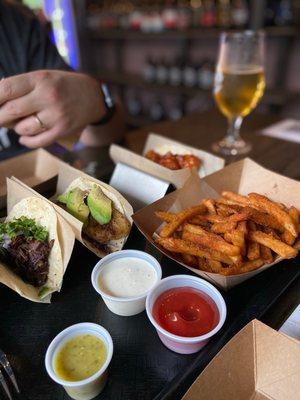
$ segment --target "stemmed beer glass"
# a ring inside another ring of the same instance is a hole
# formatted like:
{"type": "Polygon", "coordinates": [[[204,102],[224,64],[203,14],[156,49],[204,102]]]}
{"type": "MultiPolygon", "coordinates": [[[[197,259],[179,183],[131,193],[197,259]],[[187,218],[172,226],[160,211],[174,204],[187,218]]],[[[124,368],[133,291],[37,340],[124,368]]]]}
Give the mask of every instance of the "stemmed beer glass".
{"type": "Polygon", "coordinates": [[[221,34],[219,52],[215,75],[214,90],[214,98],[220,110],[228,120],[228,128],[227,135],[220,141],[213,144],[213,150],[218,153],[225,155],[238,155],[248,153],[251,149],[251,144],[243,140],[240,135],[240,129],[243,118],[249,114],[257,105],[263,94],[265,87],[264,64],[264,36],[263,32],[257,31],[245,31],[241,32],[226,32],[221,34]]]}

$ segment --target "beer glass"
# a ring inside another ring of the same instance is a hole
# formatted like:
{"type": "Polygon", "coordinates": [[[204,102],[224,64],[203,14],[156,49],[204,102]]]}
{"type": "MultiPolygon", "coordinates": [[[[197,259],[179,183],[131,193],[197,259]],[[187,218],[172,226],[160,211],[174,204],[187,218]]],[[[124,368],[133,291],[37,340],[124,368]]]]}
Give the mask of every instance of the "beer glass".
{"type": "Polygon", "coordinates": [[[243,118],[249,114],[256,106],[264,93],[265,85],[264,68],[263,64],[264,54],[264,36],[263,32],[257,31],[244,31],[242,32],[226,32],[221,34],[218,59],[216,68],[214,86],[214,97],[219,109],[228,120],[228,128],[227,135],[220,141],[213,144],[213,150],[224,155],[238,155],[248,153],[251,149],[251,144],[243,140],[240,135],[240,129],[243,118]]]}

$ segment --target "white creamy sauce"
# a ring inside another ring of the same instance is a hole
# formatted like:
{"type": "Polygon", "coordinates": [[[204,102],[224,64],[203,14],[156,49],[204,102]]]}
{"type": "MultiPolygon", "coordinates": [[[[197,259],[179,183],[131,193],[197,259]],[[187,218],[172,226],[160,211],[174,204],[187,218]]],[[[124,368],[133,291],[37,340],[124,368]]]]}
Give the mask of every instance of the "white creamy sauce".
{"type": "Polygon", "coordinates": [[[144,295],[156,282],[157,278],[157,274],[154,268],[146,261],[139,258],[129,257],[116,259],[108,263],[103,269],[99,276],[98,281],[99,288],[108,295],[119,297],[134,297],[144,295]]]}

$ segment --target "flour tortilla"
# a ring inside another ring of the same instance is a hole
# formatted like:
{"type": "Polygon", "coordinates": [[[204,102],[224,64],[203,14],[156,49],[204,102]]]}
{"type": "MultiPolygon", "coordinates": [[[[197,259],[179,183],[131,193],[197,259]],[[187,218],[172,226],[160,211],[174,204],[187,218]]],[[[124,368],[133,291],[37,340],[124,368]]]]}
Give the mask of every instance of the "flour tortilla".
{"type": "MultiPolygon", "coordinates": [[[[14,289],[23,296],[34,301],[40,301],[44,298],[45,301],[49,301],[50,294],[61,289],[62,281],[64,272],[64,268],[61,248],[59,242],[57,230],[58,225],[56,212],[52,206],[45,200],[35,197],[29,197],[23,199],[14,206],[5,221],[9,221],[24,216],[35,220],[36,223],[46,228],[49,234],[49,241],[55,239],[49,257],[49,269],[48,278],[43,290],[41,291],[42,288],[37,288],[25,282],[10,270],[5,272],[5,276],[8,281],[8,286],[13,286],[14,289]]],[[[4,273],[3,268],[0,269],[0,280],[4,273]]]]}
{"type": "MultiPolygon", "coordinates": [[[[108,185],[102,185],[83,177],[79,177],[72,182],[67,188],[64,193],[65,194],[75,188],[78,188],[85,191],[90,191],[95,185],[100,187],[104,194],[113,202],[113,206],[122,214],[126,217],[132,225],[132,220],[131,215],[127,215],[126,210],[119,198],[113,193],[109,190],[108,185]]],[[[128,238],[126,237],[118,240],[111,241],[107,244],[110,249],[109,253],[117,251],[122,249],[124,244],[128,238]]],[[[82,238],[82,239],[87,246],[100,257],[103,257],[108,254],[107,252],[102,251],[96,246],[91,242],[82,238]]]]}

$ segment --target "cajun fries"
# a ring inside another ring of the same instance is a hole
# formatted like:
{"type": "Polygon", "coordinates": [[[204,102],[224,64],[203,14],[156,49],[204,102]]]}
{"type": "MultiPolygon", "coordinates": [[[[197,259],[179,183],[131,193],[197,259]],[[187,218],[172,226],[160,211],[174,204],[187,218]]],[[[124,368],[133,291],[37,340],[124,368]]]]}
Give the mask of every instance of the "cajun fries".
{"type": "Polygon", "coordinates": [[[199,204],[176,213],[158,211],[155,215],[165,223],[155,241],[167,250],[181,256],[181,260],[187,265],[204,271],[221,274],[226,276],[245,273],[260,268],[265,264],[272,263],[278,256],[285,259],[294,258],[297,254],[300,247],[299,227],[300,219],[300,212],[294,207],[287,208],[285,205],[275,202],[264,196],[256,193],[251,193],[247,196],[224,190],[220,199],[205,199],[199,204]]]}

